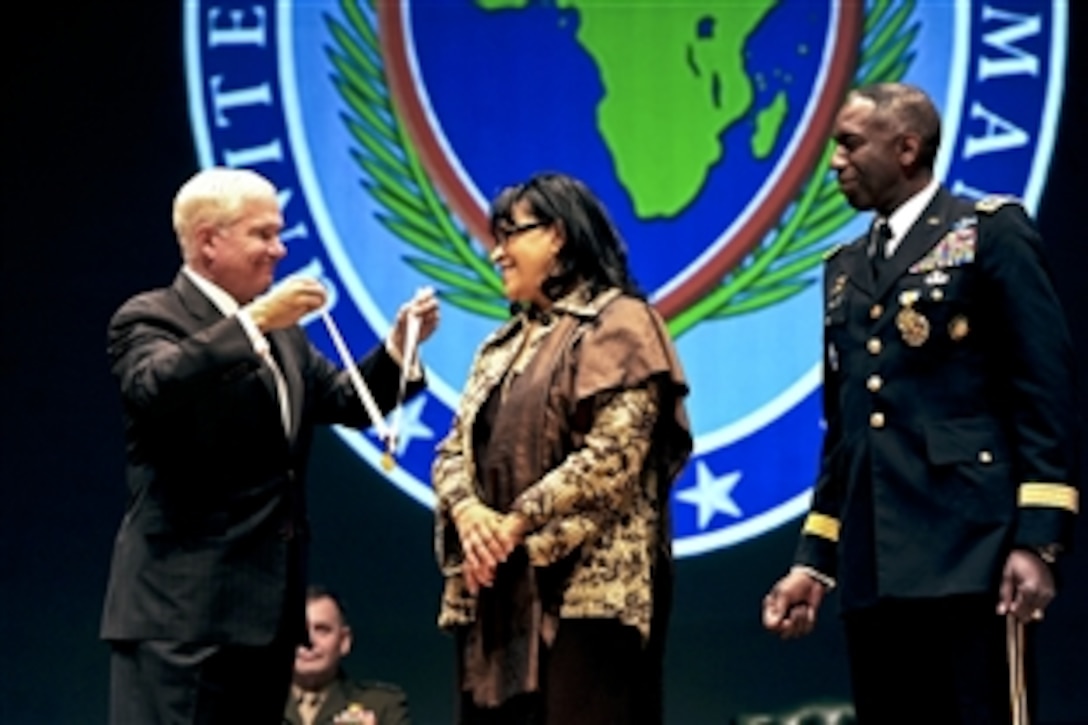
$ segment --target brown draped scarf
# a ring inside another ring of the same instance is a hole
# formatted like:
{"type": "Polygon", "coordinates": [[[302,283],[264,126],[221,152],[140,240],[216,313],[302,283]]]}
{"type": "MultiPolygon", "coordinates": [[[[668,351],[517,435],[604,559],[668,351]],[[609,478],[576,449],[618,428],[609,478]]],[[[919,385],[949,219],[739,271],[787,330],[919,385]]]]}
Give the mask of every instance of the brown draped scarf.
{"type": "MultiPolygon", "coordinates": [[[[479,591],[475,623],[469,627],[464,654],[464,689],[472,691],[476,705],[495,707],[514,695],[539,690],[539,647],[553,642],[558,623],[559,590],[558,569],[548,576],[532,568],[524,547],[518,547],[497,570],[493,586],[479,591]]],[[[497,511],[508,511],[518,495],[564,459],[567,446],[544,435],[548,400],[557,376],[561,353],[576,332],[578,319],[570,315],[561,315],[521,374],[509,369],[501,382],[493,389],[476,420],[472,435],[478,486],[486,503],[497,511]]]]}
{"type": "MultiPolygon", "coordinates": [[[[662,481],[671,482],[691,447],[687,419],[680,401],[686,389],[675,354],[660,323],[636,327],[618,338],[611,337],[587,349],[585,336],[573,352],[581,328],[595,319],[553,309],[554,324],[521,374],[509,369],[477,415],[472,432],[478,489],[485,503],[499,511],[507,512],[520,494],[561,463],[575,449],[573,439],[588,432],[599,396],[660,380],[661,407],[654,443],[645,466],[659,466],[662,481]],[[626,347],[635,339],[641,341],[632,348],[626,347]]],[[[494,585],[479,592],[475,619],[464,634],[462,689],[471,692],[477,706],[496,707],[515,695],[539,691],[540,647],[552,644],[557,631],[564,586],[578,559],[579,551],[546,568],[533,568],[523,547],[518,547],[508,560],[497,568],[494,585]]],[[[614,290],[601,303],[601,310],[619,295],[614,290]]]]}

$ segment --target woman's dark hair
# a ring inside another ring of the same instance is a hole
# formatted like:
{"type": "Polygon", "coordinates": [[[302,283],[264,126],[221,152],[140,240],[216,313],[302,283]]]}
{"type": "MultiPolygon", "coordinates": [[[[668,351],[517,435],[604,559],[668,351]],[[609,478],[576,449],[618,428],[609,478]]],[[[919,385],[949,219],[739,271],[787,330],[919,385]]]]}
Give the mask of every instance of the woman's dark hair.
{"type": "Polygon", "coordinates": [[[583,182],[570,176],[558,173],[541,173],[525,182],[502,190],[491,204],[490,230],[497,239],[503,228],[514,224],[513,207],[523,203],[536,220],[560,226],[565,241],[557,257],[557,271],[543,282],[543,293],[554,301],[567,293],[580,281],[587,282],[592,296],[609,287],[617,287],[626,293],[642,298],[643,294],[628,269],[626,246],[601,203],[583,182]]]}

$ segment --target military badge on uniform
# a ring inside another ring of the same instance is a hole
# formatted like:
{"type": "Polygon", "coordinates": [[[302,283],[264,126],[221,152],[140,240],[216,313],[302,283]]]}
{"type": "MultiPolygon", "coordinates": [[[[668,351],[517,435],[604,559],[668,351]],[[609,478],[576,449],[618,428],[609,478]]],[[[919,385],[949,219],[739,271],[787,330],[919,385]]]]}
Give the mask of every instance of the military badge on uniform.
{"type": "Polygon", "coordinates": [[[334,725],[376,725],[377,721],[375,712],[366,708],[360,703],[353,702],[346,709],[335,715],[333,721],[334,725]]]}
{"type": "Polygon", "coordinates": [[[929,338],[931,326],[929,321],[925,316],[914,309],[913,305],[921,298],[920,290],[913,289],[902,292],[899,297],[899,301],[902,307],[895,317],[896,326],[906,344],[912,347],[918,347],[924,344],[929,338]]]}
{"type": "Polygon", "coordinates": [[[934,269],[923,280],[926,285],[933,286],[943,285],[948,283],[950,278],[947,272],[946,272],[941,269],[934,269]]]}
{"type": "Polygon", "coordinates": [[[827,305],[828,309],[833,309],[841,305],[843,301],[844,294],[847,278],[846,274],[841,274],[833,280],[830,290],[827,305]]]}
{"type": "Polygon", "coordinates": [[[959,220],[947,234],[924,256],[912,265],[908,270],[910,274],[920,274],[964,265],[974,262],[977,240],[977,219],[972,217],[959,220]]]}
{"type": "Polygon", "coordinates": [[[896,325],[899,330],[904,341],[908,346],[918,347],[924,344],[930,335],[930,324],[927,318],[912,308],[908,307],[901,310],[896,317],[896,325]]]}
{"type": "Polygon", "coordinates": [[[935,269],[927,274],[923,281],[924,284],[931,288],[929,292],[930,299],[936,302],[943,300],[944,294],[942,285],[948,284],[950,278],[949,274],[941,269],[935,269]]]}
{"type": "Polygon", "coordinates": [[[949,322],[948,329],[949,337],[954,341],[959,341],[964,339],[970,331],[969,324],[967,317],[963,315],[957,315],[949,322]]]}

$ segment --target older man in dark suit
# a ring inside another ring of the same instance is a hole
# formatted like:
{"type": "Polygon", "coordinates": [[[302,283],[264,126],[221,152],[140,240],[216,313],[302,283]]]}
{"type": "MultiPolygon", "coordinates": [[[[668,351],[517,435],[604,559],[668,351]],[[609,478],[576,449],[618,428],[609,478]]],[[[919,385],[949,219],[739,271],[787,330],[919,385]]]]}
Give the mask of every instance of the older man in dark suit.
{"type": "Polygon", "coordinates": [[[1020,204],[1010,198],[958,199],[932,175],[941,130],[937,111],[925,93],[908,85],[884,84],[852,91],[836,119],[832,166],[850,205],[877,213],[870,234],[828,256],[825,272],[824,406],[827,429],[813,503],[804,524],[793,570],[770,591],[764,603],[764,625],[788,638],[809,632],[825,590],[838,583],[858,717],[862,723],[1007,723],[1026,713],[1023,684],[1032,670],[1022,657],[1025,624],[1039,621],[1056,590],[1051,568],[1069,544],[1080,498],[1073,477],[1076,422],[1071,341],[1044,262],[1040,237],[1020,204]]]}
{"type": "MultiPolygon", "coordinates": [[[[125,416],[129,500],[115,543],[100,633],[112,645],[110,723],[130,725],[169,723],[279,723],[289,684],[295,647],[305,636],[304,598],[307,537],[304,480],[314,425],[335,423],[364,427],[371,422],[348,376],[311,345],[297,322],[326,303],[326,292],[316,280],[292,279],[269,291],[277,264],[287,252],[279,237],[283,224],[274,186],[252,171],[215,168],[199,172],[177,192],[173,217],[185,264],[170,287],[140,294],[123,304],[109,324],[108,353],[121,390],[125,416]]],[[[425,294],[402,307],[391,337],[358,364],[383,413],[395,407],[407,315],[420,316],[420,339],[427,339],[437,323],[437,303],[425,294]]],[[[418,373],[409,392],[423,387],[418,373]]]]}

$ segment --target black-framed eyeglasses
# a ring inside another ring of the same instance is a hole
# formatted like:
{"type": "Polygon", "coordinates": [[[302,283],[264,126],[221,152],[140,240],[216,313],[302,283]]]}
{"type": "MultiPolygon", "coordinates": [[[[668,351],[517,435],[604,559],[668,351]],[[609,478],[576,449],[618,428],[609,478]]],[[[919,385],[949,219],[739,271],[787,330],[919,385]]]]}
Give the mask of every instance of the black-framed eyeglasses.
{"type": "Polygon", "coordinates": [[[499,244],[504,244],[510,239],[535,229],[548,226],[551,222],[539,220],[512,226],[501,226],[496,228],[494,232],[495,241],[499,244]]]}

